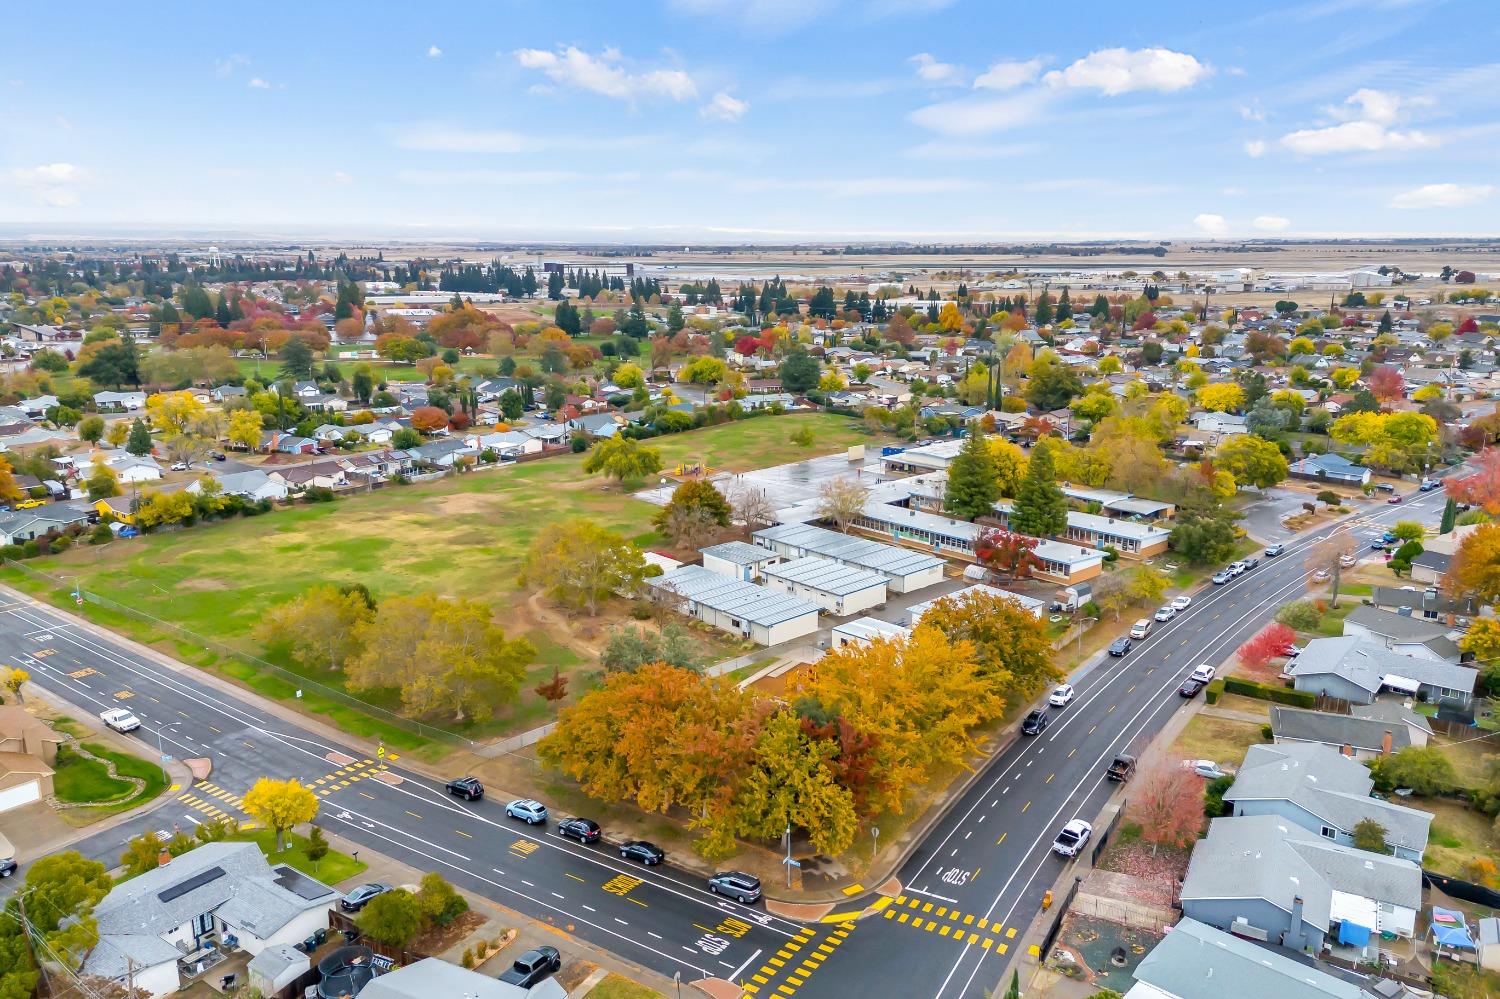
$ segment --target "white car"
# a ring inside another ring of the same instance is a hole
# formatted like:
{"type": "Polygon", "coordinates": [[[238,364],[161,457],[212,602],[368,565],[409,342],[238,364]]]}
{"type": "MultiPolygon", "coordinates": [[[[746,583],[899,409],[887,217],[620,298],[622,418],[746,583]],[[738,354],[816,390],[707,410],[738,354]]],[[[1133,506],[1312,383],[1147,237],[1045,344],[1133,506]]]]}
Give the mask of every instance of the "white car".
{"type": "Polygon", "coordinates": [[[1064,683],[1058,685],[1051,693],[1049,697],[1049,704],[1056,707],[1065,707],[1072,701],[1075,695],[1075,691],[1071,684],[1064,683]]]}
{"type": "Polygon", "coordinates": [[[112,709],[100,713],[99,717],[103,723],[115,731],[123,733],[133,731],[141,727],[141,721],[126,709],[112,709]]]}
{"type": "Polygon", "coordinates": [[[1184,766],[1190,769],[1198,776],[1212,780],[1227,776],[1229,772],[1225,770],[1216,763],[1209,760],[1184,761],[1184,766]]]}
{"type": "Polygon", "coordinates": [[[1076,857],[1091,837],[1092,827],[1090,823],[1080,819],[1075,819],[1068,822],[1055,838],[1052,848],[1055,853],[1065,857],[1076,857]]]}
{"type": "Polygon", "coordinates": [[[1244,562],[1240,561],[1236,561],[1227,566],[1226,570],[1231,576],[1236,577],[1244,573],[1248,568],[1244,562]]]}
{"type": "Polygon", "coordinates": [[[1191,606],[1192,600],[1190,596],[1185,595],[1174,598],[1170,605],[1175,612],[1179,612],[1184,611],[1191,606]]]}
{"type": "Polygon", "coordinates": [[[1190,679],[1203,683],[1207,683],[1213,679],[1216,673],[1216,668],[1209,664],[1200,664],[1193,669],[1190,679]]]}
{"type": "Polygon", "coordinates": [[[1175,617],[1176,613],[1175,609],[1170,604],[1163,606],[1156,611],[1154,615],[1154,619],[1159,622],[1165,622],[1169,621],[1175,617]]]}

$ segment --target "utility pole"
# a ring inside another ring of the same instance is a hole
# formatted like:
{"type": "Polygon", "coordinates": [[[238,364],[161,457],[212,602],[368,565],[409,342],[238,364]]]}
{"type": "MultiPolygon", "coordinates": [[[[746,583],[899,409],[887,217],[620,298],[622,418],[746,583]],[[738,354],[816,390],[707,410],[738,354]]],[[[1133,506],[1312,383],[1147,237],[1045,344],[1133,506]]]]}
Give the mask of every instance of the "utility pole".
{"type": "Polygon", "coordinates": [[[33,939],[33,931],[26,912],[25,891],[17,893],[19,916],[29,955],[33,964],[38,970],[47,986],[47,991],[50,995],[50,981],[43,963],[37,957],[33,939]]]}

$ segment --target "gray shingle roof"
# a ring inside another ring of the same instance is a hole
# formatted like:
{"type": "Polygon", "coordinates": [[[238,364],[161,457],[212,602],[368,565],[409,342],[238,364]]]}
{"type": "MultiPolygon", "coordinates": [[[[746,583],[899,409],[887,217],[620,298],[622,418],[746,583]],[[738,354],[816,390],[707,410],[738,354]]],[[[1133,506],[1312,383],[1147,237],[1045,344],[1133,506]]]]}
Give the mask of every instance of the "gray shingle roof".
{"type": "Polygon", "coordinates": [[[1170,995],[1197,999],[1209,997],[1220,999],[1369,999],[1368,995],[1357,986],[1299,962],[1289,956],[1241,939],[1191,919],[1182,919],[1135,969],[1134,978],[1170,995]]]}
{"type": "Polygon", "coordinates": [[[1433,638],[1446,636],[1450,629],[1443,623],[1383,610],[1377,607],[1361,605],[1352,610],[1345,618],[1346,626],[1351,623],[1365,628],[1373,634],[1405,643],[1421,643],[1433,638]]]}
{"type": "Polygon", "coordinates": [[[1290,667],[1294,676],[1301,677],[1332,673],[1372,693],[1380,689],[1386,675],[1393,674],[1430,685],[1472,692],[1477,674],[1473,668],[1394,652],[1362,636],[1316,639],[1308,643],[1290,667]]]}
{"type": "Polygon", "coordinates": [[[1356,749],[1378,752],[1382,750],[1384,737],[1389,733],[1391,740],[1391,751],[1397,751],[1411,744],[1410,734],[1405,724],[1392,721],[1277,706],[1271,706],[1270,721],[1274,737],[1301,742],[1314,742],[1337,747],[1348,745],[1356,749]]]}

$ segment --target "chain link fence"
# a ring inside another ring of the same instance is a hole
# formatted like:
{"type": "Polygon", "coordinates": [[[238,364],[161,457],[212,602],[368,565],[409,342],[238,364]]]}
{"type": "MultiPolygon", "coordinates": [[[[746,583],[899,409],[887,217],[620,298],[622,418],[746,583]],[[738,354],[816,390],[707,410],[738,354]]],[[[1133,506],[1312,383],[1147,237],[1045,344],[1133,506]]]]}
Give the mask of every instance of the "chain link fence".
{"type": "Polygon", "coordinates": [[[2,558],[0,565],[19,570],[21,574],[55,589],[66,589],[73,594],[79,606],[89,603],[160,629],[174,639],[241,663],[293,685],[301,693],[310,693],[339,705],[351,708],[372,719],[429,740],[440,741],[460,748],[475,749],[474,741],[451,731],[401,716],[381,707],[185,628],[81,587],[77,583],[44,572],[13,559],[2,558]]]}

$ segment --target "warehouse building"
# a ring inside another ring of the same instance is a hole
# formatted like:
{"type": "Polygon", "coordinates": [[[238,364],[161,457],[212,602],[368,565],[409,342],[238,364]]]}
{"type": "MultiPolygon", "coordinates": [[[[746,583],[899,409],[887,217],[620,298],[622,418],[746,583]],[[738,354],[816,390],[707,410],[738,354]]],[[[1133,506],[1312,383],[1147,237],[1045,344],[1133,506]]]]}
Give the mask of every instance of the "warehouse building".
{"type": "Polygon", "coordinates": [[[686,566],[646,581],[662,596],[680,603],[679,609],[711,626],[767,646],[789,641],[814,633],[818,628],[819,606],[806,600],[713,572],[701,566],[686,566]]]}
{"type": "Polygon", "coordinates": [[[819,605],[825,612],[841,617],[857,613],[885,603],[887,590],[885,576],[865,569],[814,556],[807,556],[769,566],[764,571],[767,588],[808,600],[819,605]]]}
{"type": "Polygon", "coordinates": [[[879,574],[884,577],[890,592],[907,593],[938,583],[944,578],[945,563],[941,558],[801,523],[784,523],[754,532],[753,537],[757,543],[789,559],[801,558],[812,555],[879,574]]]}

